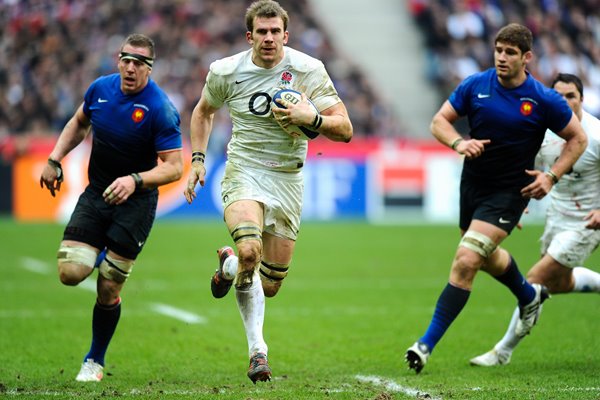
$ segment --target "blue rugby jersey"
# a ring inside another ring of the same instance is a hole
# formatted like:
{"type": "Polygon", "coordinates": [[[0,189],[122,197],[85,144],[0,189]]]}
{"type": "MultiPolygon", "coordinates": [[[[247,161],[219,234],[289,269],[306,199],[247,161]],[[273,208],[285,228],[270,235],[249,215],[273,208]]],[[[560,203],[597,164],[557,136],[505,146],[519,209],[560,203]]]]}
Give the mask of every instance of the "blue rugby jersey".
{"type": "Polygon", "coordinates": [[[495,69],[491,68],[483,72],[475,74],[465,79],[449,97],[449,101],[459,115],[468,117],[471,138],[491,140],[480,157],[471,160],[465,159],[461,178],[489,188],[521,188],[532,182],[532,178],[525,173],[525,169],[533,169],[536,155],[540,147],[547,129],[558,132],[565,128],[572,116],[572,112],[565,100],[555,91],[546,87],[536,80],[528,72],[526,81],[517,88],[505,88],[499,83],[495,69]]]}
{"type": "Polygon", "coordinates": [[[91,187],[101,192],[117,178],[128,174],[150,170],[157,165],[157,152],[182,149],[179,113],[163,91],[151,79],[141,92],[131,95],[123,94],[120,88],[120,77],[118,73],[98,78],[90,85],[84,97],[83,111],[90,120],[93,128],[93,143],[88,172],[88,176],[91,187]]]}

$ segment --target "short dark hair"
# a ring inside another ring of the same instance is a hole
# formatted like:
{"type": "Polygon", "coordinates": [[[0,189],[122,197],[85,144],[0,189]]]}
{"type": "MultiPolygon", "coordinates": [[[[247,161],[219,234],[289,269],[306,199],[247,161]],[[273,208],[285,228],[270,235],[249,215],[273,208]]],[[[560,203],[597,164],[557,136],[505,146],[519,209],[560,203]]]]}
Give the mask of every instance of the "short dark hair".
{"type": "Polygon", "coordinates": [[[248,8],[245,15],[247,31],[253,32],[254,17],[267,18],[272,18],[279,17],[282,19],[285,32],[287,29],[289,18],[287,12],[277,1],[269,0],[259,0],[252,3],[248,8]]]}
{"type": "Polygon", "coordinates": [[[583,97],[583,84],[580,78],[577,76],[573,74],[563,73],[558,73],[551,85],[552,88],[554,88],[557,82],[571,83],[574,84],[579,92],[581,97],[583,97]]]}
{"type": "Polygon", "coordinates": [[[498,42],[516,46],[520,49],[523,54],[532,50],[533,42],[533,36],[531,31],[526,27],[520,24],[515,23],[511,23],[500,29],[495,38],[494,43],[497,44],[498,42]]]}
{"type": "Polygon", "coordinates": [[[121,47],[121,51],[125,45],[130,45],[134,47],[140,47],[149,49],[149,54],[151,58],[155,58],[155,48],[154,41],[149,37],[145,35],[137,33],[129,35],[125,40],[121,47]]]}

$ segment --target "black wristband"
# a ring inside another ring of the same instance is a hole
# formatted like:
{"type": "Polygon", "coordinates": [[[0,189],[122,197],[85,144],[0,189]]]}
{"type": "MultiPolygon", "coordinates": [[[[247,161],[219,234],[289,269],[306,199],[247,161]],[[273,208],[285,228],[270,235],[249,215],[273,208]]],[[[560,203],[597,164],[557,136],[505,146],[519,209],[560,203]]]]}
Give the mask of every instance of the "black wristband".
{"type": "Polygon", "coordinates": [[[318,113],[315,115],[315,119],[313,120],[312,127],[315,131],[319,129],[323,121],[323,120],[322,116],[318,113]]]}
{"type": "Polygon", "coordinates": [[[134,179],[136,190],[142,188],[143,186],[143,180],[139,174],[137,173],[133,173],[129,175],[134,179]]]}
{"type": "Polygon", "coordinates": [[[63,179],[63,171],[61,163],[51,158],[48,158],[48,164],[49,164],[56,170],[57,176],[57,181],[62,183],[63,179]]]}
{"type": "Polygon", "coordinates": [[[192,153],[192,163],[196,161],[203,163],[205,162],[205,155],[204,153],[199,151],[196,151],[192,153]]]}

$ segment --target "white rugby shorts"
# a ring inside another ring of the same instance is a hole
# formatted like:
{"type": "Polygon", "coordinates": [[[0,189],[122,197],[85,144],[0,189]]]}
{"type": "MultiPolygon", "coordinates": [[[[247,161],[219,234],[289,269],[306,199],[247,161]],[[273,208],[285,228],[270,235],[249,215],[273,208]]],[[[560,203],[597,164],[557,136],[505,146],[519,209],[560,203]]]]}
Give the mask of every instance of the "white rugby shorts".
{"type": "Polygon", "coordinates": [[[572,268],[583,265],[584,262],[600,244],[600,230],[587,229],[585,226],[588,222],[578,218],[566,217],[559,214],[553,214],[547,219],[543,235],[540,237],[542,254],[548,254],[562,265],[572,268]]]}
{"type": "Polygon", "coordinates": [[[296,241],[299,232],[304,186],[303,176],[301,172],[276,172],[244,166],[228,161],[226,166],[225,173],[221,185],[222,204],[224,209],[234,202],[241,200],[252,200],[262,203],[264,207],[264,231],[273,235],[296,241]]]}

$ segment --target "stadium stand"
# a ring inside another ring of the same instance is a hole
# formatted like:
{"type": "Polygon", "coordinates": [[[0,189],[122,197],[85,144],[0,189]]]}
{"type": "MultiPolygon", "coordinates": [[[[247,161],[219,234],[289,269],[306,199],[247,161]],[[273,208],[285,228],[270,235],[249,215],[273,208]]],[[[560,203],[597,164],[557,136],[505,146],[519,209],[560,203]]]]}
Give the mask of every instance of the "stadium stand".
{"type": "Polygon", "coordinates": [[[427,77],[425,70],[426,61],[423,49],[423,39],[406,6],[405,2],[396,0],[370,0],[367,7],[364,2],[341,0],[309,0],[317,16],[340,52],[346,54],[366,73],[379,94],[394,110],[403,126],[399,127],[400,132],[406,132],[411,139],[431,139],[429,128],[430,121],[440,104],[439,93],[427,77]]]}
{"type": "MultiPolygon", "coordinates": [[[[210,61],[247,49],[243,16],[250,0],[206,0],[200,1],[186,0],[172,1],[150,0],[143,1],[125,0],[94,1],[90,0],[38,0],[18,1],[0,1],[0,55],[0,153],[5,160],[26,152],[35,151],[34,146],[53,141],[82,99],[85,88],[98,76],[116,71],[116,55],[113,51],[129,32],[141,32],[150,35],[156,42],[157,61],[152,76],[167,92],[181,114],[183,135],[188,136],[191,111],[199,98],[210,61]]],[[[348,60],[341,57],[314,17],[306,0],[282,0],[281,4],[290,12],[290,45],[322,59],[326,64],[338,90],[349,110],[357,136],[396,135],[399,124],[390,110],[377,95],[365,75],[348,60]]],[[[230,132],[229,117],[225,111],[217,116],[210,147],[214,150],[222,150],[230,132]]]]}
{"type": "Polygon", "coordinates": [[[534,34],[534,60],[529,69],[532,75],[549,85],[557,72],[577,74],[584,82],[584,107],[592,114],[600,117],[600,1],[596,0],[442,0],[409,0],[409,8],[425,39],[428,56],[428,76],[439,88],[444,99],[465,76],[493,66],[493,55],[490,50],[495,34],[500,27],[510,22],[517,22],[528,26],[534,34]]]}

